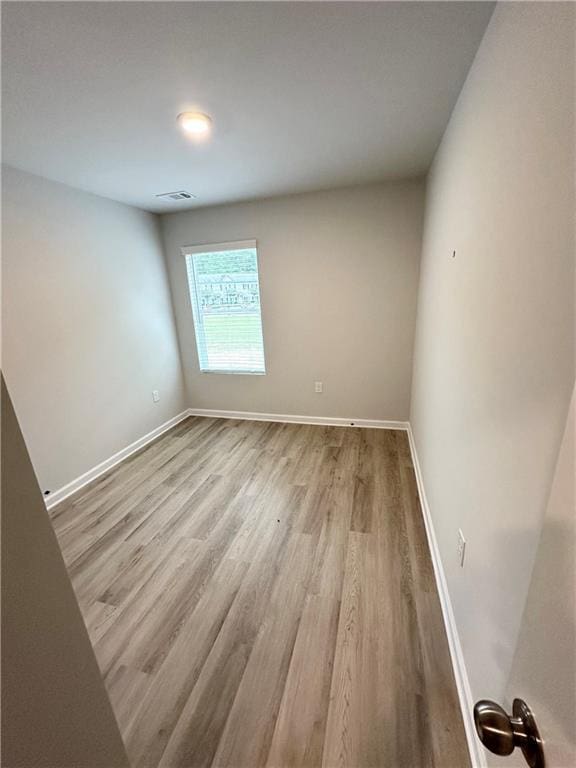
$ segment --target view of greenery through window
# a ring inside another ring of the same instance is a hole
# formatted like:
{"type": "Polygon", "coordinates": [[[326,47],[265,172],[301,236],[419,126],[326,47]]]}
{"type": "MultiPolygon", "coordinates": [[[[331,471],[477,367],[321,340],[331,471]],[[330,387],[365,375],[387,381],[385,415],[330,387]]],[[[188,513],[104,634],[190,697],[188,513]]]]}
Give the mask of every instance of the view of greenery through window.
{"type": "Polygon", "coordinates": [[[195,267],[197,274],[211,274],[242,273],[257,272],[255,257],[255,252],[252,248],[245,250],[227,251],[212,253],[200,254],[196,254],[195,263],[195,267]]]}
{"type": "Polygon", "coordinates": [[[198,351],[202,370],[216,370],[265,372],[264,363],[256,248],[199,253],[188,256],[188,271],[194,314],[198,351]]]}

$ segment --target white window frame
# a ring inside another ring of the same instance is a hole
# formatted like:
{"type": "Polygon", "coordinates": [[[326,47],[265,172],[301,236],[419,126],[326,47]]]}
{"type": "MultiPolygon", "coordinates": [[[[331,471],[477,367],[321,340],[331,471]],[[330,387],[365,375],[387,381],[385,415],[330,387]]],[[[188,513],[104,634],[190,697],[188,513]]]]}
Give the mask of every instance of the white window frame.
{"type": "Polygon", "coordinates": [[[198,292],[198,284],[194,279],[194,289],[196,293],[196,302],[191,299],[191,288],[186,264],[186,280],[188,287],[187,293],[193,318],[198,361],[200,372],[204,374],[249,375],[261,376],[266,375],[266,354],[264,338],[264,330],[262,318],[262,302],[260,290],[260,271],[258,249],[256,239],[183,246],[179,249],[184,258],[198,254],[217,253],[223,251],[254,249],[256,253],[256,262],[257,268],[256,279],[260,302],[260,317],[264,366],[264,370],[219,370],[202,368],[202,361],[200,351],[200,340],[204,332],[203,320],[198,316],[198,308],[202,305],[198,292]]]}

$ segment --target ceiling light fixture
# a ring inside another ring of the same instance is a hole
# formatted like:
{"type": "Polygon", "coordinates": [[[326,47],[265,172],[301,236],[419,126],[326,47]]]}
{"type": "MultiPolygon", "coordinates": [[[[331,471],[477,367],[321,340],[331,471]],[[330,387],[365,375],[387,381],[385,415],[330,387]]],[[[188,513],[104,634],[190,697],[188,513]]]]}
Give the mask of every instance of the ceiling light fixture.
{"type": "Polygon", "coordinates": [[[177,121],[183,131],[194,137],[199,138],[205,137],[210,133],[212,125],[212,120],[208,115],[197,112],[183,112],[177,116],[177,121]]]}

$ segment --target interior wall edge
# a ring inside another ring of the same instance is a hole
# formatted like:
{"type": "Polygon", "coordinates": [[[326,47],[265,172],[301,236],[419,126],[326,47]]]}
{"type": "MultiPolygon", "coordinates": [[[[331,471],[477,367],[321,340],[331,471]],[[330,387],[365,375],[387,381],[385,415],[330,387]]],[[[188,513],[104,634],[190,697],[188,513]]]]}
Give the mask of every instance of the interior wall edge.
{"type": "Polygon", "coordinates": [[[44,498],[47,509],[51,509],[129,457],[143,448],[189,416],[189,410],[186,409],[143,436],[70,482],[44,498]]]}
{"type": "Polygon", "coordinates": [[[42,492],[58,490],[188,406],[159,217],[155,214],[4,165],[2,169],[2,296],[4,328],[1,363],[42,492]]]}
{"type": "Polygon", "coordinates": [[[420,502],[435,578],[450,654],[464,725],[468,747],[473,768],[488,768],[484,750],[480,743],[476,734],[473,715],[474,700],[470,685],[468,673],[453,609],[440,551],[437,540],[432,516],[426,492],[415,441],[410,422],[408,423],[407,431],[420,502]]]}

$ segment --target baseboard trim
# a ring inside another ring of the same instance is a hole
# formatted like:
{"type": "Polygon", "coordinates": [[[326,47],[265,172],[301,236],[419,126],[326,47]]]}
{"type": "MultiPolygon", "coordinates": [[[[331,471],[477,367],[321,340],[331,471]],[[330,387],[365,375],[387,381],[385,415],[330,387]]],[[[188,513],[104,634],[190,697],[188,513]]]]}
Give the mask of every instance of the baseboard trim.
{"type": "Polygon", "coordinates": [[[266,421],[275,422],[318,425],[337,426],[401,430],[408,431],[408,421],[374,420],[347,418],[298,415],[239,411],[217,410],[192,408],[187,412],[192,416],[244,420],[266,421]]]}
{"type": "Polygon", "coordinates": [[[459,699],[466,735],[468,747],[473,768],[487,768],[486,758],[476,734],[473,716],[473,700],[463,654],[441,558],[430,510],[424,486],[423,478],[411,425],[409,423],[407,431],[426,532],[433,565],[436,583],[441,605],[443,617],[459,699]]]}
{"type": "Polygon", "coordinates": [[[56,491],[45,497],[46,509],[51,509],[82,488],[145,446],[189,416],[189,412],[186,410],[175,416],[107,459],[56,491]]]}
{"type": "Polygon", "coordinates": [[[358,419],[349,419],[329,417],[317,417],[300,415],[201,409],[187,409],[158,427],[56,491],[44,498],[47,509],[51,509],[82,488],[152,441],[187,417],[194,416],[230,419],[265,421],[320,425],[343,426],[351,426],[371,428],[408,430],[408,422],[358,419]]]}

